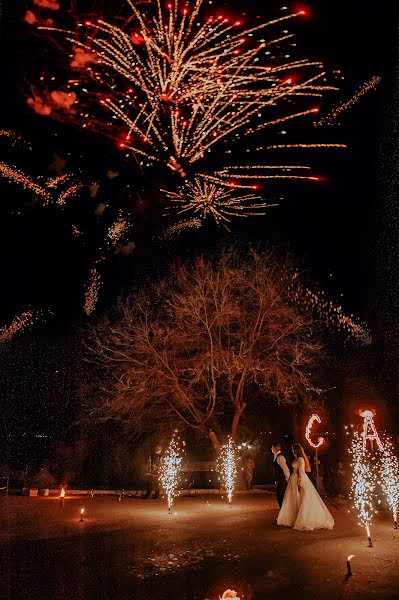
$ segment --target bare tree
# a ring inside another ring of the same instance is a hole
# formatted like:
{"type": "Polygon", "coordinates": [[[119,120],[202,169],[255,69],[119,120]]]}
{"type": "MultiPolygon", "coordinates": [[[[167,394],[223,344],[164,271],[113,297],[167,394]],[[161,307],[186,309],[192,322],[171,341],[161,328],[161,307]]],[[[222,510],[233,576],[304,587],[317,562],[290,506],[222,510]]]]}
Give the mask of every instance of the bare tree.
{"type": "Polygon", "coordinates": [[[137,433],[150,432],[164,424],[179,422],[190,428],[209,431],[218,423],[229,424],[229,433],[237,440],[241,417],[249,404],[277,402],[284,404],[303,402],[321,391],[315,385],[315,365],[321,349],[316,333],[317,325],[310,315],[291,302],[296,278],[290,261],[280,259],[273,253],[260,254],[253,251],[244,261],[235,252],[226,251],[215,261],[200,259],[193,264],[174,266],[168,276],[118,302],[116,309],[92,328],[89,349],[99,379],[89,405],[90,416],[100,420],[116,419],[137,433]]]}

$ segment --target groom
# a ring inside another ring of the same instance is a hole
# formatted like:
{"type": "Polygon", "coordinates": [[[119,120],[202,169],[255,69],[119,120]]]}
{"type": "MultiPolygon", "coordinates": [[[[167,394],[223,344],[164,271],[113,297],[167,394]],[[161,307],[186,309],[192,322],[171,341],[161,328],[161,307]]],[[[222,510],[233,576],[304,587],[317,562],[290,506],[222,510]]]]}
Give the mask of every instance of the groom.
{"type": "Polygon", "coordinates": [[[288,467],[284,456],[281,451],[281,443],[273,443],[271,450],[274,456],[273,461],[273,469],[275,478],[276,490],[276,495],[278,503],[281,509],[288,480],[290,476],[290,472],[288,467]]]}

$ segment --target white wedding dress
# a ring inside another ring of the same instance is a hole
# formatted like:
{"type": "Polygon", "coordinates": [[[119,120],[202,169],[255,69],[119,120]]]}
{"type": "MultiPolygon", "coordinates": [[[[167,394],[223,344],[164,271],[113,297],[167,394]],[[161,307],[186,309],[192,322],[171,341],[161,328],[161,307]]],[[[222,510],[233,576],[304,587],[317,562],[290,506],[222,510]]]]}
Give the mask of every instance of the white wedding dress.
{"type": "Polygon", "coordinates": [[[307,475],[305,471],[305,463],[304,458],[300,457],[292,463],[293,470],[289,479],[282,506],[278,515],[277,524],[294,528],[300,530],[327,529],[332,529],[334,525],[334,519],[324,503],[307,475]],[[298,486],[302,487],[302,493],[299,492],[298,486]]]}

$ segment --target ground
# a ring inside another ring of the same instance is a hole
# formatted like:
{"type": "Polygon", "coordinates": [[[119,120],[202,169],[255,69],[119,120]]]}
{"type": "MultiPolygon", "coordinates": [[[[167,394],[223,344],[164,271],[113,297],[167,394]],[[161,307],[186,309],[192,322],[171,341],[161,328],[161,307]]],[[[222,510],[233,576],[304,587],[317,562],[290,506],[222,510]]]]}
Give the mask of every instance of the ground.
{"type": "Polygon", "coordinates": [[[276,526],[277,505],[273,494],[235,497],[231,510],[221,497],[176,498],[172,515],[168,515],[164,499],[146,500],[129,498],[85,496],[66,499],[63,510],[57,498],[0,497],[0,598],[8,600],[32,600],[48,598],[82,600],[217,600],[225,588],[234,588],[243,600],[305,599],[310,600],[399,599],[399,534],[393,528],[387,511],[376,516],[373,528],[374,546],[369,548],[363,531],[343,503],[328,504],[336,521],[334,531],[299,532],[276,526]],[[352,561],[353,577],[345,579],[347,554],[355,554],[352,561]],[[79,522],[81,506],[85,508],[84,522],[79,522]]]}

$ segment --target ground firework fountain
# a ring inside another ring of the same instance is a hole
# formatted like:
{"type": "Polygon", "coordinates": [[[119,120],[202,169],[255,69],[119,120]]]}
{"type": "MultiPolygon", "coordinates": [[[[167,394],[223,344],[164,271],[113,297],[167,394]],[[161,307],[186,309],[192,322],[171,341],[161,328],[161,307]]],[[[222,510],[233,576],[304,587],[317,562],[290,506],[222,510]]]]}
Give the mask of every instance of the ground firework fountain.
{"type": "Polygon", "coordinates": [[[374,456],[368,453],[363,443],[363,436],[355,432],[350,451],[352,455],[352,465],[353,469],[352,478],[351,496],[353,503],[353,507],[357,509],[358,514],[359,524],[364,527],[367,533],[368,540],[370,548],[372,546],[371,531],[371,524],[373,515],[375,511],[377,478],[376,465],[374,461],[374,456]]]}
{"type": "Polygon", "coordinates": [[[177,493],[177,489],[179,482],[179,474],[181,466],[183,450],[182,447],[186,444],[181,441],[176,432],[175,432],[168,448],[164,456],[161,468],[160,481],[167,497],[168,505],[168,513],[171,514],[171,508],[175,497],[177,493]]]}
{"type": "Polygon", "coordinates": [[[237,474],[236,463],[236,446],[231,437],[229,437],[227,443],[221,449],[217,463],[217,467],[224,487],[226,491],[227,496],[230,508],[232,505],[232,500],[234,489],[235,479],[237,474]]]}
{"type": "Polygon", "coordinates": [[[384,449],[381,456],[381,480],[382,488],[389,506],[392,512],[394,527],[397,530],[397,518],[399,503],[399,464],[397,456],[394,453],[394,449],[390,439],[386,438],[384,441],[384,449]]]}

